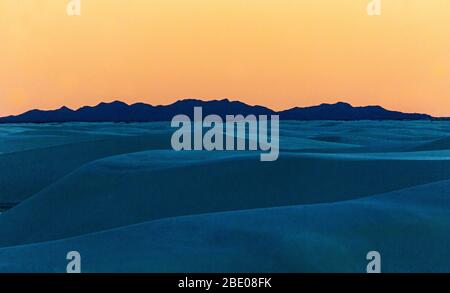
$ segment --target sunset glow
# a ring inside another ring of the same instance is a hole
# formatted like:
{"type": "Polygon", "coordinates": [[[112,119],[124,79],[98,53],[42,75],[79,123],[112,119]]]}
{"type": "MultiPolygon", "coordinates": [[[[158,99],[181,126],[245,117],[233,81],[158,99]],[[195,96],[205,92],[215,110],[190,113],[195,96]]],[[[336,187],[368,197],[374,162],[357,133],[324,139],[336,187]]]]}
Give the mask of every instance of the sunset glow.
{"type": "Polygon", "coordinates": [[[379,104],[387,108],[407,112],[420,112],[440,116],[450,116],[450,0],[383,0],[382,16],[368,16],[365,9],[370,0],[115,0],[82,0],[81,16],[67,16],[66,11],[67,0],[0,0],[0,116],[20,113],[33,108],[52,109],[65,105],[74,108],[84,105],[94,105],[102,101],[120,100],[130,103],[168,104],[183,98],[216,99],[227,98],[253,104],[261,104],[277,110],[326,102],[346,101],[355,105],[379,104]]]}

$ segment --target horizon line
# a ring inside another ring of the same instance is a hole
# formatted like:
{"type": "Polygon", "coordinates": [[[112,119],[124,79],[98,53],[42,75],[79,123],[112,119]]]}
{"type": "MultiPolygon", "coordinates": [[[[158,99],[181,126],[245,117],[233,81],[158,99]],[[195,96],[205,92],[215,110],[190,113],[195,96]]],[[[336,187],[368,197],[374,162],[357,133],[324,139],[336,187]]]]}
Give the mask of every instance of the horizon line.
{"type": "Polygon", "coordinates": [[[450,118],[449,116],[439,116],[437,117],[427,113],[417,112],[405,112],[398,110],[389,109],[381,105],[377,104],[371,104],[363,106],[355,106],[351,103],[343,101],[339,101],[332,103],[326,103],[326,102],[315,104],[303,106],[296,106],[285,109],[279,110],[274,110],[270,107],[259,104],[251,104],[244,102],[240,100],[233,100],[229,98],[213,99],[191,98],[182,98],[166,104],[160,104],[154,105],[150,103],[144,102],[140,102],[128,103],[123,101],[119,99],[115,99],[109,102],[102,101],[97,103],[93,105],[84,105],[77,108],[71,108],[65,105],[60,106],[59,108],[47,109],[33,108],[17,114],[12,114],[4,116],[0,116],[0,118],[14,117],[33,111],[42,111],[47,112],[56,111],[64,108],[75,112],[79,110],[87,107],[92,108],[105,104],[121,103],[130,106],[141,104],[148,105],[154,107],[160,107],[169,106],[179,102],[186,101],[214,102],[227,101],[231,103],[238,102],[249,106],[256,107],[263,107],[277,113],[290,110],[297,109],[309,108],[324,105],[330,105],[345,104],[349,105],[354,108],[375,107],[380,107],[386,110],[391,111],[407,114],[416,114],[427,115],[433,118],[450,118]]]}

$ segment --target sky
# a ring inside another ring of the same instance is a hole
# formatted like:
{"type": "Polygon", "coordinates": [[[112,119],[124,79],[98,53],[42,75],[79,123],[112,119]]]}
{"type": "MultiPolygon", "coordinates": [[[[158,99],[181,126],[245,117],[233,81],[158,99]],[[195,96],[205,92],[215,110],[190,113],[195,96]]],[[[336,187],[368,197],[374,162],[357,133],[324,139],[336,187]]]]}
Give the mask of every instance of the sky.
{"type": "Polygon", "coordinates": [[[365,8],[372,0],[106,0],[81,0],[81,16],[70,16],[65,12],[69,0],[0,0],[0,116],[20,113],[33,108],[55,109],[64,105],[73,108],[121,99],[127,103],[144,102],[155,105],[168,104],[182,98],[197,98],[207,100],[227,98],[253,104],[265,105],[275,110],[342,101],[358,106],[378,104],[390,109],[408,112],[420,112],[440,116],[450,116],[450,0],[382,0],[381,16],[369,16],[365,8]]]}

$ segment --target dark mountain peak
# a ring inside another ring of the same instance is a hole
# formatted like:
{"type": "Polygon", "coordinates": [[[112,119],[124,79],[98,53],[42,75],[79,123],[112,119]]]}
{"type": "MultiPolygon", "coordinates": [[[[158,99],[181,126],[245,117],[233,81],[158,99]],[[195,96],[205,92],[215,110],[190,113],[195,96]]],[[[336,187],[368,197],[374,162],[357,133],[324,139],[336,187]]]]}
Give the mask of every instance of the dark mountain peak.
{"type": "MultiPolygon", "coordinates": [[[[385,108],[378,105],[370,105],[368,106],[365,107],[367,108],[375,109],[386,110],[385,108]]],[[[364,108],[363,106],[362,108],[364,108]]]]}
{"type": "Polygon", "coordinates": [[[207,101],[199,99],[191,98],[186,98],[188,99],[183,99],[179,100],[172,104],[185,104],[189,103],[190,104],[194,103],[199,104],[220,103],[226,104],[227,103],[241,103],[243,102],[235,101],[231,101],[227,98],[222,99],[218,99],[207,101]]]}
{"type": "MultiPolygon", "coordinates": [[[[318,106],[312,106],[315,107],[325,107],[330,108],[334,107],[339,108],[352,108],[354,107],[350,104],[345,102],[337,102],[335,103],[323,103],[318,106]]],[[[308,108],[312,108],[310,107],[305,107],[308,108]]]]}
{"type": "Polygon", "coordinates": [[[355,107],[348,103],[344,102],[338,102],[334,104],[329,104],[325,103],[318,106],[307,107],[303,108],[295,108],[280,112],[281,119],[286,120],[414,120],[429,119],[433,117],[425,114],[416,114],[402,113],[400,112],[387,110],[380,106],[375,106],[355,107]]]}
{"type": "Polygon", "coordinates": [[[353,107],[351,104],[344,102],[338,102],[334,104],[335,106],[344,107],[350,108],[353,107]]]}
{"type": "Polygon", "coordinates": [[[129,105],[133,107],[134,106],[140,106],[153,107],[152,105],[140,102],[139,102],[129,105]]]}
{"type": "Polygon", "coordinates": [[[128,107],[129,105],[121,101],[117,100],[116,101],[110,102],[103,102],[99,103],[96,107],[128,107]]]}
{"type": "Polygon", "coordinates": [[[192,104],[200,104],[206,102],[201,100],[192,98],[188,98],[186,99],[182,99],[175,102],[168,106],[175,105],[192,104]]]}
{"type": "Polygon", "coordinates": [[[56,111],[68,112],[72,112],[73,110],[65,106],[63,106],[57,110],[56,111]]]}
{"type": "Polygon", "coordinates": [[[201,107],[212,108],[216,109],[219,107],[223,108],[223,110],[227,110],[231,107],[235,108],[239,107],[244,108],[249,108],[254,107],[239,101],[231,101],[228,99],[212,100],[206,101],[198,99],[194,99],[190,98],[191,99],[186,99],[180,100],[172,104],[167,106],[167,107],[171,107],[171,106],[180,108],[184,107],[185,108],[198,107],[203,106],[201,107]]]}
{"type": "Polygon", "coordinates": [[[183,114],[193,117],[193,107],[202,106],[204,115],[216,114],[222,117],[229,115],[269,115],[278,114],[281,120],[412,120],[431,119],[431,116],[424,114],[410,114],[387,110],[380,106],[354,107],[350,104],[343,102],[301,108],[297,107],[288,110],[277,112],[262,106],[254,106],[238,101],[232,101],[226,99],[207,101],[196,99],[184,99],[169,105],[154,106],[142,103],[137,103],[130,105],[120,101],[102,102],[95,106],[87,106],[74,110],[64,107],[52,111],[32,110],[20,115],[0,118],[0,123],[34,123],[57,122],[136,122],[169,121],[176,115],[183,114]]]}

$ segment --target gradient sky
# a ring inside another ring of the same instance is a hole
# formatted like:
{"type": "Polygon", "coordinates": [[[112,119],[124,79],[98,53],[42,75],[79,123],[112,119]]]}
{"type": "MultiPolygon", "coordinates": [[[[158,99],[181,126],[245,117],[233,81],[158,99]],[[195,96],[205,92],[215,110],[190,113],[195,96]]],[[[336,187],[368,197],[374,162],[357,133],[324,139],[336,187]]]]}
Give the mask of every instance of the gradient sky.
{"type": "Polygon", "coordinates": [[[0,0],[0,116],[19,113],[31,108],[52,109],[65,105],[73,108],[118,99],[131,103],[141,101],[153,104],[167,104],[182,98],[200,98],[206,100],[224,98],[237,99],[252,104],[262,104],[278,110],[296,106],[305,106],[327,102],[346,101],[356,105],[378,104],[393,109],[409,112],[423,112],[441,116],[450,116],[450,0],[382,0],[383,8],[381,17],[369,17],[366,12],[366,6],[371,0],[97,0],[81,0],[82,6],[81,16],[71,17],[66,14],[66,6],[69,0],[0,0]]]}

